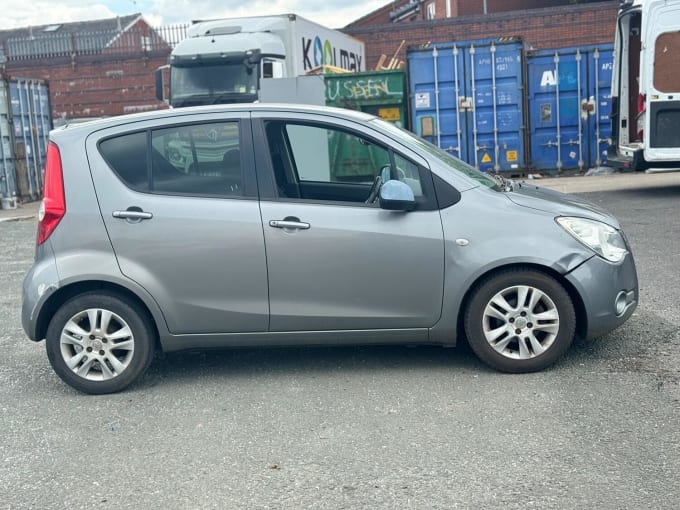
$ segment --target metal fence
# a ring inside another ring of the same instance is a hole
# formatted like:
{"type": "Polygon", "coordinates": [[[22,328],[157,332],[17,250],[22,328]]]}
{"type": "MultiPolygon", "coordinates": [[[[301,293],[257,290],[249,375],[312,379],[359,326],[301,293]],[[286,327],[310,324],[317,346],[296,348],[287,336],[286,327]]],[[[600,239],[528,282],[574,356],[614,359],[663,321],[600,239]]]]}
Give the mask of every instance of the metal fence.
{"type": "Polygon", "coordinates": [[[7,61],[13,61],[62,57],[74,57],[82,55],[103,55],[142,54],[158,52],[170,52],[173,47],[186,37],[186,31],[190,24],[177,24],[153,28],[146,26],[138,26],[125,30],[104,30],[74,33],[44,34],[33,36],[10,38],[5,40],[0,48],[1,56],[7,61]]]}
{"type": "Polygon", "coordinates": [[[189,22],[182,24],[178,24],[155,27],[153,30],[168,44],[173,48],[186,37],[187,30],[190,26],[189,22]]]}

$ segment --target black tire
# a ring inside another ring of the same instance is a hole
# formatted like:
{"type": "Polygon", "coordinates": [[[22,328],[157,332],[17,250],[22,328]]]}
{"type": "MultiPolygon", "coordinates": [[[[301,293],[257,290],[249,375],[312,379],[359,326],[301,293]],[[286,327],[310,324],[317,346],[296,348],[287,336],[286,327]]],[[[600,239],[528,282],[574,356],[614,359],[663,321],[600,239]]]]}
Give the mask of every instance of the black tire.
{"type": "Polygon", "coordinates": [[[539,371],[551,365],[566,352],[574,339],[576,324],[575,310],[571,298],[562,285],[552,277],[544,273],[528,269],[508,269],[493,275],[482,281],[473,292],[464,313],[464,326],[469,345],[480,359],[491,367],[504,372],[518,373],[539,371]],[[523,303],[519,303],[524,287],[529,287],[523,303]]]}
{"type": "Polygon", "coordinates": [[[114,294],[94,291],[82,294],[72,298],[63,304],[53,316],[47,329],[46,346],[48,358],[54,370],[65,383],[82,392],[90,394],[104,394],[117,392],[127,387],[144,373],[152,360],[155,342],[155,335],[145,314],[141,314],[124,298],[114,294]],[[109,312],[111,317],[107,331],[98,331],[109,312]],[[62,334],[68,323],[69,331],[64,336],[73,340],[62,342],[62,334]],[[86,310],[99,310],[94,314],[89,316],[86,310]],[[75,365],[73,370],[67,364],[67,359],[75,365]],[[95,324],[91,324],[90,317],[94,318],[95,324]],[[75,373],[80,368],[82,375],[75,373]],[[95,334],[82,335],[83,332],[95,334]]]}

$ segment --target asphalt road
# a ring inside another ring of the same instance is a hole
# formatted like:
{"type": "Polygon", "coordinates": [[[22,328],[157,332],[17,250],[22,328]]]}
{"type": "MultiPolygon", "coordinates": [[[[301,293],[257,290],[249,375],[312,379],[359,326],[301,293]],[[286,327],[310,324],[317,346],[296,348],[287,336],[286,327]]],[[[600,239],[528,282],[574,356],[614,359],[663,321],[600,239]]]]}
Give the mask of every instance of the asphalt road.
{"type": "Polygon", "coordinates": [[[171,354],[156,360],[142,381],[122,394],[94,397],[79,394],[62,383],[50,368],[42,344],[29,343],[20,328],[20,283],[32,260],[35,221],[0,222],[0,508],[419,508],[634,508],[675,509],[680,505],[680,195],[680,185],[671,187],[591,193],[583,195],[617,214],[633,246],[641,283],[641,304],[632,319],[620,329],[595,341],[579,341],[555,368],[532,375],[504,375],[485,368],[467,349],[385,347],[245,350],[171,354]]]}

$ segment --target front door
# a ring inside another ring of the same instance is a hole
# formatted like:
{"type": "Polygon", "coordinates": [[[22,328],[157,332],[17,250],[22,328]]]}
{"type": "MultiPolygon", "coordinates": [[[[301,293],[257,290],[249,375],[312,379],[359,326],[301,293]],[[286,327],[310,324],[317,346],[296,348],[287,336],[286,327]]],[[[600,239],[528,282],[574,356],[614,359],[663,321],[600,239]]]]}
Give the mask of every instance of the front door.
{"type": "Polygon", "coordinates": [[[406,328],[422,328],[435,325],[441,314],[444,267],[444,249],[441,219],[434,200],[429,171],[405,157],[391,150],[380,141],[348,127],[314,122],[264,120],[262,129],[269,152],[275,197],[261,201],[269,280],[270,326],[271,331],[313,331],[406,328]],[[376,204],[365,204],[374,178],[381,172],[410,184],[418,200],[418,210],[407,212],[381,210],[376,204]]]}

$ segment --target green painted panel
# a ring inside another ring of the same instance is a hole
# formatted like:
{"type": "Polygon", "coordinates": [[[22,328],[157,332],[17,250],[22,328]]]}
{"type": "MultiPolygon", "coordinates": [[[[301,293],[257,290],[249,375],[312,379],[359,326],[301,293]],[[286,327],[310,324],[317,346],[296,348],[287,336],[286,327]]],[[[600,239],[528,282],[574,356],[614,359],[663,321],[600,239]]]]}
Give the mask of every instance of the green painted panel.
{"type": "Polygon", "coordinates": [[[408,128],[406,81],[405,72],[401,70],[393,70],[389,71],[370,71],[359,73],[328,74],[324,75],[326,98],[326,105],[367,112],[394,123],[404,128],[408,128]]]}

